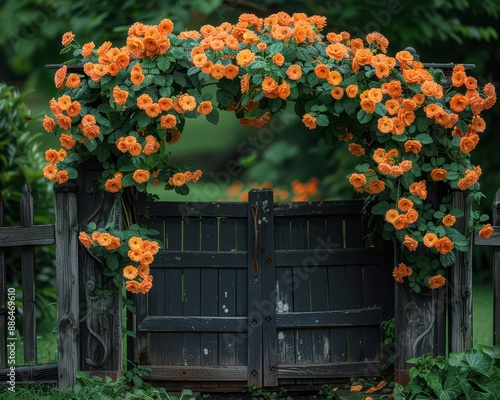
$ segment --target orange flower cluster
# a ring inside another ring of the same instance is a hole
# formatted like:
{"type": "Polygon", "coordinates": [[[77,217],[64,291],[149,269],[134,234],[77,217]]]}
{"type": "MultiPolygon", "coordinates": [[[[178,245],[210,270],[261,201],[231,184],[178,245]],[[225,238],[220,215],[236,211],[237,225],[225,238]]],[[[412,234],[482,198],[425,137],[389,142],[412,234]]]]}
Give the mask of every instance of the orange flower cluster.
{"type": "Polygon", "coordinates": [[[168,183],[169,185],[174,186],[182,186],[186,183],[191,181],[195,183],[200,179],[202,175],[202,171],[201,170],[197,170],[193,172],[190,171],[182,172],[175,173],[172,177],[169,178],[168,183]]]}
{"type": "Polygon", "coordinates": [[[438,252],[442,254],[446,254],[453,250],[454,245],[453,241],[451,241],[449,237],[445,236],[439,238],[435,233],[429,232],[424,235],[423,240],[424,245],[429,248],[435,248],[438,252]]]}
{"type": "Polygon", "coordinates": [[[413,272],[412,268],[403,263],[399,263],[398,266],[393,269],[393,273],[392,274],[395,279],[398,283],[403,283],[405,277],[411,276],[413,272]]]}
{"type": "Polygon", "coordinates": [[[55,180],[58,184],[62,184],[68,181],[69,175],[67,170],[58,170],[56,164],[60,161],[62,161],[66,158],[67,154],[66,150],[62,149],[58,150],[50,149],[45,152],[45,158],[50,164],[43,168],[43,173],[44,177],[50,180],[55,180]]]}
{"type": "Polygon", "coordinates": [[[156,255],[159,250],[158,243],[154,241],[144,240],[140,237],[134,236],[129,239],[128,244],[129,250],[127,254],[131,261],[139,264],[138,266],[128,265],[123,269],[123,275],[126,280],[125,285],[126,290],[132,293],[136,294],[140,293],[145,294],[151,289],[153,277],[150,274],[150,265],[154,260],[154,255],[156,255]]]}
{"type": "Polygon", "coordinates": [[[429,277],[428,283],[430,288],[433,289],[437,289],[445,285],[447,279],[440,274],[437,275],[430,278],[429,277]]]}
{"type": "Polygon", "coordinates": [[[398,209],[403,212],[401,215],[397,209],[390,209],[386,212],[385,216],[385,220],[389,223],[393,225],[396,230],[399,230],[407,228],[417,221],[419,216],[418,212],[413,208],[414,204],[411,200],[404,198],[400,198],[397,204],[398,209]]]}

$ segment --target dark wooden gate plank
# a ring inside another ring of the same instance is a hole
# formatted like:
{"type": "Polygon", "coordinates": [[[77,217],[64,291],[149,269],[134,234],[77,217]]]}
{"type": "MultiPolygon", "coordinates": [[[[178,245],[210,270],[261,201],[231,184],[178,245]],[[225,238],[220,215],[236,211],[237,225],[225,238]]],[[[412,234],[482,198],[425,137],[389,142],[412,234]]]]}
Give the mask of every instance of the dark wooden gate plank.
{"type": "MultiPolygon", "coordinates": [[[[247,326],[248,320],[248,279],[247,262],[241,263],[245,268],[238,268],[236,272],[236,315],[246,317],[245,322],[245,327],[247,326]]],[[[238,218],[236,221],[236,250],[246,252],[246,257],[248,257],[247,244],[248,246],[248,218],[238,218]]],[[[246,366],[248,362],[248,333],[239,332],[237,337],[236,346],[236,355],[237,365],[246,366]]]]}
{"type": "MultiPolygon", "coordinates": [[[[6,341],[7,333],[7,314],[6,316],[7,309],[7,305],[6,300],[7,298],[6,275],[5,250],[0,246],[0,334],[0,368],[6,367],[7,363],[6,341]]],[[[1,191],[0,192],[0,231],[4,224],[4,203],[1,191]]]]}
{"type": "MultiPolygon", "coordinates": [[[[263,363],[262,354],[263,345],[262,340],[262,309],[261,305],[262,295],[262,283],[261,276],[255,266],[254,262],[258,262],[259,258],[258,252],[261,247],[261,237],[262,230],[258,223],[260,217],[262,218],[260,207],[260,190],[250,190],[249,194],[248,207],[249,222],[248,225],[248,269],[247,273],[248,279],[248,384],[253,384],[257,387],[261,387],[263,378],[262,371],[262,367],[263,363]],[[256,272],[255,277],[252,271],[256,272]]],[[[259,264],[258,268],[263,267],[259,264]]]]}
{"type": "MultiPolygon", "coordinates": [[[[211,316],[218,316],[218,270],[215,268],[202,268],[200,274],[201,278],[200,297],[200,307],[201,315],[206,317],[211,316]]],[[[214,366],[218,365],[218,333],[202,333],[200,336],[201,362],[201,366],[214,366]]],[[[201,231],[202,238],[201,247],[201,251],[217,251],[219,238],[217,237],[218,233],[218,228],[217,221],[213,219],[207,220],[204,218],[202,222],[201,231]]]]}
{"type": "MultiPolygon", "coordinates": [[[[217,295],[219,300],[218,309],[218,315],[222,317],[232,317],[236,316],[236,270],[233,268],[219,271],[219,289],[217,295]]],[[[237,341],[237,334],[233,333],[219,333],[219,365],[237,365],[236,345],[237,341]]],[[[220,250],[231,250],[236,248],[236,221],[233,219],[224,219],[220,221],[219,244],[220,250]]]]}
{"type": "MultiPolygon", "coordinates": [[[[275,213],[274,230],[275,259],[276,299],[277,319],[279,314],[293,312],[293,271],[291,267],[284,265],[278,268],[276,262],[277,256],[276,251],[281,250],[291,250],[291,240],[290,217],[276,217],[275,213]]],[[[278,364],[295,364],[295,337],[293,329],[278,329],[277,333],[278,341],[278,364]]],[[[280,384],[295,384],[295,379],[283,380],[280,375],[279,380],[280,384]]],[[[277,205],[273,209],[277,212],[277,205]]]]}
{"type": "MultiPolygon", "coordinates": [[[[203,241],[210,242],[217,242],[217,220],[214,218],[205,218],[192,217],[188,218],[184,218],[183,232],[184,236],[183,251],[200,250],[200,245],[203,241]],[[200,229],[202,225],[213,225],[215,222],[215,228],[209,234],[206,230],[202,236],[200,229]]],[[[183,291],[182,295],[183,301],[183,316],[199,316],[201,311],[200,304],[201,275],[200,268],[183,268],[183,291]]],[[[185,332],[183,335],[183,365],[188,366],[199,366],[201,355],[200,333],[189,333],[185,332]]]]}
{"type": "MultiPolygon", "coordinates": [[[[166,315],[173,316],[178,316],[182,315],[182,268],[174,268],[169,265],[164,265],[165,275],[164,291],[158,295],[163,298],[166,315]]],[[[164,362],[153,362],[154,364],[163,365],[183,365],[183,339],[181,333],[166,333],[158,335],[157,340],[159,340],[166,354],[164,362]]],[[[168,250],[183,250],[183,220],[178,217],[169,217],[165,222],[165,229],[168,246],[168,250]]],[[[155,351],[152,348],[152,358],[156,357],[155,351]]]]}
{"type": "MultiPolygon", "coordinates": [[[[383,290],[389,290],[389,288],[384,289],[384,286],[381,281],[382,274],[387,274],[387,270],[382,270],[380,264],[365,264],[363,271],[363,280],[364,308],[381,307],[380,295],[383,290]]],[[[366,327],[364,335],[365,351],[365,356],[367,360],[374,360],[382,350],[381,328],[376,326],[374,327],[366,327]]],[[[380,319],[382,323],[382,316],[380,311],[380,319]]]]}
{"type": "MultiPolygon", "coordinates": [[[[311,271],[311,282],[312,302],[311,311],[328,311],[328,272],[326,267],[321,267],[315,266],[311,271]]],[[[313,257],[316,263],[325,258],[328,253],[326,247],[328,242],[326,221],[324,217],[309,217],[309,247],[313,252],[313,257]]],[[[317,329],[312,332],[313,354],[313,363],[325,363],[330,361],[330,335],[327,329],[317,329]]]]}

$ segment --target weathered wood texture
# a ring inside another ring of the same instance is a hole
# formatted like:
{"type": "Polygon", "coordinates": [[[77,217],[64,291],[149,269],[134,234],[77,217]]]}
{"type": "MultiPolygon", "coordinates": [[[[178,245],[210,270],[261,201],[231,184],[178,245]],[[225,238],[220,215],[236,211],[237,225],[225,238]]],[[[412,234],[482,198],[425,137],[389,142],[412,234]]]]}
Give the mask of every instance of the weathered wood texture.
{"type": "MultiPolygon", "coordinates": [[[[465,252],[455,252],[456,256],[456,260],[450,271],[449,282],[449,319],[448,323],[449,335],[449,352],[462,352],[472,347],[473,342],[472,339],[473,322],[472,317],[472,247],[469,245],[469,251],[465,252]]],[[[452,194],[453,207],[464,211],[464,216],[456,219],[455,228],[461,233],[465,233],[471,210],[471,205],[466,203],[466,195],[461,191],[455,190],[452,194]]],[[[443,307],[443,314],[446,309],[443,307]]]]}
{"type": "Polygon", "coordinates": [[[151,269],[155,283],[145,302],[139,303],[141,311],[137,318],[136,361],[149,359],[153,372],[152,379],[162,381],[170,387],[181,387],[186,380],[190,381],[190,386],[207,390],[221,390],[252,383],[257,386],[310,385],[336,377],[381,375],[388,367],[379,324],[393,315],[392,280],[387,272],[392,266],[392,253],[375,249],[363,250],[361,244],[362,235],[361,202],[338,202],[274,204],[271,190],[251,190],[248,203],[153,203],[144,210],[150,217],[149,226],[161,232],[159,239],[165,243],[165,249],[159,252],[151,269]]]}
{"type": "Polygon", "coordinates": [[[78,246],[77,185],[73,183],[67,183],[63,185],[55,185],[54,189],[55,195],[55,221],[56,243],[56,263],[57,313],[58,339],[58,383],[61,388],[73,387],[76,372],[80,369],[80,310],[79,295],[78,246]]]}
{"type": "Polygon", "coordinates": [[[500,344],[500,189],[496,192],[492,206],[492,226],[495,228],[493,233],[487,240],[476,235],[474,242],[475,245],[488,246],[493,246],[493,327],[494,331],[493,336],[493,344],[500,344]]]}
{"type": "Polygon", "coordinates": [[[34,225],[33,206],[33,198],[29,184],[25,183],[22,190],[20,205],[20,227],[4,227],[4,204],[0,197],[0,326],[1,332],[0,347],[0,367],[6,367],[6,340],[7,336],[6,311],[6,295],[7,283],[5,251],[12,247],[21,247],[21,276],[22,290],[15,295],[20,296],[22,293],[23,311],[23,324],[22,329],[25,364],[36,363],[37,358],[35,284],[35,245],[51,244],[55,243],[54,226],[50,225],[38,226],[34,225]],[[46,237],[40,238],[41,233],[46,237]]]}
{"type": "MultiPolygon", "coordinates": [[[[79,330],[80,338],[79,342],[80,360],[79,370],[87,371],[90,375],[107,376],[116,376],[122,374],[122,340],[121,295],[110,278],[104,276],[102,262],[93,256],[84,246],[78,245],[79,288],[78,293],[80,308],[79,320],[81,320],[79,330]],[[112,293],[111,297],[101,297],[94,292],[100,285],[112,293]]],[[[78,186],[77,197],[77,215],[79,231],[88,231],[88,224],[93,221],[99,228],[103,228],[109,223],[118,228],[122,227],[123,213],[121,203],[115,194],[98,189],[97,181],[101,177],[102,169],[97,161],[92,160],[80,166],[78,178],[76,182],[78,186]]]]}
{"type": "MultiPolygon", "coordinates": [[[[57,382],[58,376],[58,372],[59,368],[57,363],[52,363],[50,364],[33,365],[23,366],[16,366],[15,372],[16,374],[16,384],[25,383],[29,383],[33,382],[42,383],[53,384],[57,382]]],[[[0,376],[5,377],[9,373],[10,369],[9,368],[0,369],[0,376]]]]}

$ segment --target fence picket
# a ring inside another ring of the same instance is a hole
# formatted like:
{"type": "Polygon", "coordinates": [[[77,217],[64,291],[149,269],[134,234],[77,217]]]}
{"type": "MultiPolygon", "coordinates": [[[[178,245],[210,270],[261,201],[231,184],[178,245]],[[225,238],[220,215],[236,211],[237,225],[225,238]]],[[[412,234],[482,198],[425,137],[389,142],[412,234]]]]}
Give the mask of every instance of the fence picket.
{"type": "MultiPolygon", "coordinates": [[[[36,325],[35,310],[35,247],[32,245],[22,246],[21,265],[22,275],[23,314],[33,317],[23,318],[24,359],[25,364],[37,361],[36,325]]],[[[20,222],[23,227],[33,226],[34,221],[33,210],[33,199],[29,183],[25,183],[22,190],[20,208],[20,222]]]]}

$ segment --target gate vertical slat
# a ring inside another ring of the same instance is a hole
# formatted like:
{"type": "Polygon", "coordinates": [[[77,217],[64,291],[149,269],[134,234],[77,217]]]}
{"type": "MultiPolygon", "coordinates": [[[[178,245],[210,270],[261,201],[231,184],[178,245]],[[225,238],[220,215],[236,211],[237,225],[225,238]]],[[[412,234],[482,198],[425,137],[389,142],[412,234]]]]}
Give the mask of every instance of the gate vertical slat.
{"type": "MultiPolygon", "coordinates": [[[[343,310],[347,308],[346,291],[346,266],[328,266],[328,273],[329,299],[329,310],[343,310]]],[[[340,327],[330,329],[330,349],[331,362],[343,362],[347,360],[347,328],[340,327]]],[[[340,248],[344,248],[343,219],[338,216],[330,216],[326,218],[327,228],[327,233],[335,247],[340,248]]]]}
{"type": "MultiPolygon", "coordinates": [[[[218,316],[218,301],[215,293],[218,293],[218,270],[213,268],[203,268],[200,272],[201,283],[200,292],[200,311],[202,316],[218,316]]],[[[200,340],[201,355],[200,364],[207,366],[213,366],[218,365],[219,344],[218,333],[201,333],[200,340]]],[[[214,251],[218,250],[217,229],[216,220],[209,224],[207,218],[204,218],[202,223],[201,232],[202,238],[201,249],[214,251]]],[[[204,385],[217,386],[217,382],[211,382],[204,385]]]]}
{"type": "MultiPolygon", "coordinates": [[[[328,274],[327,267],[321,266],[316,266],[311,273],[312,301],[312,307],[311,311],[328,311],[328,274]]],[[[327,254],[327,249],[325,247],[325,240],[327,237],[327,229],[325,217],[309,217],[309,249],[314,250],[313,255],[315,262],[322,261],[327,254]]],[[[328,329],[317,329],[312,332],[313,352],[313,363],[326,363],[330,361],[330,337],[328,329]]]]}
{"type": "MultiPolygon", "coordinates": [[[[219,301],[218,308],[218,316],[232,317],[236,316],[236,268],[227,267],[220,270],[219,275],[218,297],[219,301]]],[[[220,365],[237,365],[236,350],[236,333],[229,332],[219,333],[219,361],[220,365]]],[[[231,243],[234,243],[234,233],[231,238],[231,231],[234,232],[235,226],[234,221],[226,221],[226,226],[230,226],[229,230],[225,229],[220,231],[220,242],[221,250],[228,250],[228,244],[232,249],[231,243]]]]}
{"type": "MultiPolygon", "coordinates": [[[[362,284],[363,280],[362,273],[363,265],[351,265],[346,270],[347,296],[347,309],[357,309],[363,307],[363,288],[362,284]]],[[[352,327],[348,329],[347,337],[348,339],[348,356],[351,361],[362,361],[364,358],[364,327],[352,327]]],[[[360,215],[349,215],[345,217],[345,242],[346,248],[361,248],[362,244],[361,236],[362,228],[361,219],[360,215]]]]}
{"type": "MultiPolygon", "coordinates": [[[[25,316],[23,319],[24,358],[26,364],[37,361],[36,327],[35,304],[35,246],[23,246],[21,258],[23,297],[23,312],[25,316]]],[[[21,226],[32,226],[34,222],[33,209],[33,199],[30,185],[25,183],[22,190],[20,209],[20,218],[21,226]]]]}
{"type": "MultiPolygon", "coordinates": [[[[368,308],[381,307],[381,288],[384,287],[381,283],[381,277],[388,275],[387,271],[381,271],[380,264],[368,264],[364,266],[363,273],[363,294],[364,296],[363,307],[368,308]]],[[[365,358],[373,361],[382,348],[380,326],[369,326],[364,329],[365,358]]],[[[384,319],[382,315],[380,319],[384,319]]]]}
{"type": "MultiPolygon", "coordinates": [[[[245,265],[245,268],[238,268],[236,272],[236,316],[247,316],[248,310],[248,273],[245,265]]],[[[236,250],[241,251],[247,251],[248,235],[248,218],[240,218],[235,220],[236,222],[236,250]]],[[[239,332],[236,343],[236,355],[238,365],[246,366],[248,361],[248,334],[243,332],[239,332]]]]}
{"type": "Polygon", "coordinates": [[[260,238],[261,230],[258,221],[261,217],[260,202],[261,195],[259,190],[250,190],[248,201],[248,216],[249,220],[248,229],[248,245],[249,257],[247,257],[248,295],[248,384],[252,384],[258,387],[262,387],[262,347],[262,310],[261,306],[262,292],[262,282],[260,274],[253,276],[252,271],[252,265],[256,257],[258,261],[259,254],[254,254],[254,248],[261,248],[260,238]],[[257,212],[254,219],[254,212],[257,212]]]}
{"type": "MultiPolygon", "coordinates": [[[[7,296],[6,295],[6,274],[5,251],[4,249],[0,247],[0,368],[6,367],[7,363],[6,341],[7,335],[7,330],[6,318],[7,314],[6,301],[7,296]]],[[[0,228],[4,226],[4,203],[1,191],[0,194],[0,228]]]]}
{"type": "MultiPolygon", "coordinates": [[[[165,268],[165,291],[163,296],[164,302],[165,315],[174,316],[178,316],[182,315],[182,268],[165,268]]],[[[182,352],[183,343],[182,333],[167,333],[165,334],[160,334],[161,338],[160,340],[165,342],[164,346],[167,358],[167,365],[183,365],[182,352]]],[[[183,228],[187,223],[185,217],[184,221],[179,217],[168,217],[165,228],[167,236],[169,250],[183,250],[182,246],[184,242],[183,233],[183,228]]]]}
{"type": "MultiPolygon", "coordinates": [[[[185,219],[184,230],[184,251],[188,251],[192,250],[197,251],[201,249],[204,244],[210,246],[213,242],[217,243],[217,220],[214,218],[202,217],[204,218],[193,218],[185,219]]],[[[183,316],[199,316],[201,311],[199,294],[201,287],[201,268],[183,268],[183,291],[182,295],[183,303],[183,316]]],[[[185,332],[183,335],[183,365],[190,366],[194,365],[196,366],[200,365],[201,359],[201,350],[200,333],[196,332],[185,332]]]]}
{"type": "Polygon", "coordinates": [[[262,281],[263,299],[265,299],[263,306],[263,352],[264,386],[271,387],[278,385],[278,348],[276,326],[276,282],[274,262],[275,257],[274,252],[274,208],[273,191],[264,189],[261,193],[262,215],[261,221],[262,239],[260,258],[260,268],[259,273],[262,277],[262,281]]]}
{"type": "MultiPolygon", "coordinates": [[[[295,312],[311,312],[311,303],[310,270],[311,264],[307,258],[306,260],[300,260],[300,265],[293,268],[293,285],[294,291],[293,295],[294,309],[295,312]]],[[[313,359],[312,354],[312,331],[309,329],[297,329],[295,332],[296,363],[311,363],[313,359]]],[[[307,218],[294,216],[291,222],[291,242],[293,250],[297,250],[308,249],[307,218]]]]}
{"type": "MultiPolygon", "coordinates": [[[[276,298],[277,306],[277,313],[282,313],[293,312],[293,271],[292,267],[276,267],[275,277],[277,284],[276,298]]],[[[279,364],[295,364],[295,339],[293,330],[282,330],[278,332],[278,360],[279,364]]],[[[291,249],[290,233],[290,218],[286,216],[281,217],[275,217],[274,226],[274,242],[275,250],[287,250],[291,249]]],[[[280,384],[294,384],[296,379],[280,379],[280,384]]]]}
{"type": "MultiPolygon", "coordinates": [[[[498,245],[493,247],[493,277],[494,283],[493,292],[493,330],[494,328],[493,337],[493,345],[500,345],[500,246],[498,245]]],[[[495,195],[492,207],[492,222],[493,226],[498,227],[500,226],[500,190],[498,190],[495,195]]]]}
{"type": "MultiPolygon", "coordinates": [[[[165,301],[166,285],[165,270],[162,268],[154,268],[150,271],[153,276],[153,286],[148,294],[147,311],[140,304],[146,302],[141,296],[135,296],[137,311],[137,321],[141,321],[148,316],[166,315],[165,301]]],[[[140,363],[147,364],[155,364],[157,361],[162,362],[166,362],[166,349],[167,341],[162,339],[165,334],[153,332],[154,333],[139,333],[138,336],[136,361],[140,363]]],[[[165,232],[165,218],[162,216],[156,216],[148,219],[148,228],[156,230],[160,233],[158,239],[162,241],[166,249],[168,246],[168,239],[165,232]]]]}

